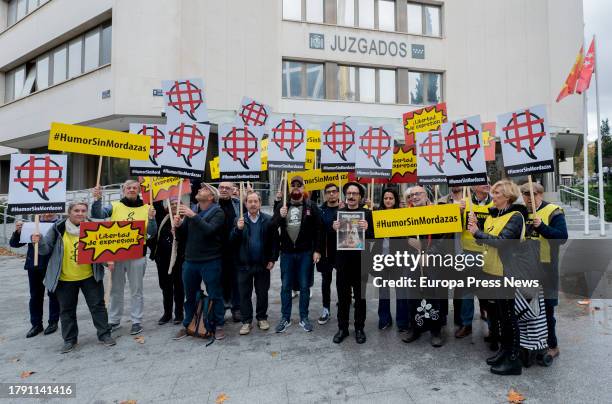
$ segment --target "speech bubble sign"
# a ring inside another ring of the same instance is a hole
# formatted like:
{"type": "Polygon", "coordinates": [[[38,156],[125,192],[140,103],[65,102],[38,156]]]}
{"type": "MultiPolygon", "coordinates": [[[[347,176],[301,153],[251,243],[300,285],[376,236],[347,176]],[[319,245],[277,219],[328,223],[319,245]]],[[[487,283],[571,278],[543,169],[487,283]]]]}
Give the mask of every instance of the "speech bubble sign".
{"type": "Polygon", "coordinates": [[[169,132],[169,139],[168,144],[175,152],[177,157],[182,157],[185,163],[188,167],[192,167],[192,159],[193,157],[206,152],[207,139],[203,132],[200,129],[197,124],[190,124],[180,123],[179,126],[169,132]]]}
{"type": "Polygon", "coordinates": [[[442,166],[444,162],[444,146],[441,132],[437,131],[427,133],[423,142],[419,144],[419,155],[427,162],[429,166],[434,166],[440,174],[444,173],[442,166]]]}
{"type": "Polygon", "coordinates": [[[228,154],[234,161],[238,161],[244,169],[248,170],[251,168],[248,164],[249,159],[254,156],[258,149],[258,137],[252,132],[248,126],[239,127],[233,126],[221,139],[223,145],[221,151],[228,154]]]}
{"type": "Polygon", "coordinates": [[[291,160],[295,159],[293,155],[294,150],[302,146],[305,142],[305,134],[306,130],[294,119],[287,120],[283,118],[278,125],[271,129],[270,140],[276,144],[282,152],[283,150],[291,160]]]}
{"type": "Polygon", "coordinates": [[[119,222],[85,222],[81,223],[77,259],[77,263],[82,264],[88,264],[112,261],[122,261],[142,257],[144,252],[145,226],[145,221],[121,221],[119,222]]]}
{"type": "Polygon", "coordinates": [[[36,192],[44,201],[50,201],[47,192],[64,180],[63,175],[64,167],[61,166],[49,156],[37,157],[33,155],[29,155],[26,159],[23,159],[20,165],[15,166],[16,178],[13,180],[28,190],[28,192],[36,192]]]}
{"type": "Polygon", "coordinates": [[[444,139],[446,143],[446,149],[448,154],[455,158],[457,162],[462,162],[465,167],[470,171],[475,171],[471,165],[471,160],[481,147],[479,138],[480,128],[475,127],[465,119],[464,120],[451,123],[449,129],[446,133],[444,139]]]}
{"type": "Polygon", "coordinates": [[[508,120],[502,130],[504,135],[504,144],[510,144],[518,153],[523,152],[533,160],[539,159],[534,153],[535,149],[540,142],[546,137],[546,133],[544,125],[544,117],[541,117],[528,109],[520,113],[512,112],[512,118],[508,120]],[[527,148],[522,146],[527,144],[527,148]]]}

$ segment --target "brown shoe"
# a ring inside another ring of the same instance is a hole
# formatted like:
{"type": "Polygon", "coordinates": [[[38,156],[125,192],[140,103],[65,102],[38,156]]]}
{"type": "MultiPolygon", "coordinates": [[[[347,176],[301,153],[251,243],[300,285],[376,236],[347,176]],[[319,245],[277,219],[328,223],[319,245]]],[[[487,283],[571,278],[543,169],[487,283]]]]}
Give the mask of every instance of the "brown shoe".
{"type": "Polygon", "coordinates": [[[173,340],[180,340],[188,336],[187,331],[188,330],[184,327],[181,327],[181,328],[173,338],[173,340]]]}
{"type": "Polygon", "coordinates": [[[552,358],[556,358],[560,353],[560,351],[558,347],[554,347],[556,348],[550,348],[548,349],[548,353],[552,358]]]}
{"type": "Polygon", "coordinates": [[[460,339],[468,336],[471,335],[472,331],[472,326],[470,325],[466,326],[461,326],[455,333],[455,337],[460,339]]]}
{"type": "Polygon", "coordinates": [[[223,327],[217,326],[215,332],[215,339],[217,340],[221,340],[225,338],[225,333],[223,327]]]}

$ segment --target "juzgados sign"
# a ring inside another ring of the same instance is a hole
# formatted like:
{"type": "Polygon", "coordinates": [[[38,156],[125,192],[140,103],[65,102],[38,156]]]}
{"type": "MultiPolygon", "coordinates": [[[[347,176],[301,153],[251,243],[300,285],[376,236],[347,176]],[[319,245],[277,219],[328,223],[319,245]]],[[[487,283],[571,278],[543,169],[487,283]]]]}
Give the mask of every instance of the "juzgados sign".
{"type": "MultiPolygon", "coordinates": [[[[390,56],[394,57],[398,56],[404,58],[410,56],[416,59],[424,59],[425,55],[425,50],[423,45],[412,44],[410,47],[406,42],[381,40],[371,39],[363,37],[340,35],[333,35],[332,39],[327,44],[330,50],[336,52],[359,53],[365,55],[390,56]]],[[[309,38],[309,47],[313,49],[325,49],[325,35],[317,33],[310,33],[309,38]]]]}

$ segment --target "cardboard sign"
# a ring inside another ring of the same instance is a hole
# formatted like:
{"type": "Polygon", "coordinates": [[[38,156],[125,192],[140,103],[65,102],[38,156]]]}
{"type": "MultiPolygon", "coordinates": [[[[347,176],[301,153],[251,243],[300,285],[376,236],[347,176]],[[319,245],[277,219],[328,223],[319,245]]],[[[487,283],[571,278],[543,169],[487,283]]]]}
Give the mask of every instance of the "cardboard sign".
{"type": "Polygon", "coordinates": [[[396,145],[394,151],[392,176],[391,181],[393,183],[416,183],[417,179],[417,165],[415,152],[413,147],[406,145],[400,146],[396,145]]]}
{"type": "Polygon", "coordinates": [[[535,173],[554,172],[554,155],[550,136],[547,125],[546,107],[542,105],[532,107],[504,114],[498,116],[498,126],[500,133],[500,139],[504,163],[508,176],[520,176],[535,173]]]}
{"type": "Polygon", "coordinates": [[[66,177],[67,155],[29,154],[16,154],[11,155],[8,201],[8,213],[12,215],[27,214],[61,213],[65,212],[66,194],[66,177]]]}
{"type": "Polygon", "coordinates": [[[292,172],[288,174],[288,178],[298,175],[304,179],[304,187],[305,191],[323,190],[327,184],[331,183],[338,184],[341,182],[345,184],[348,180],[348,174],[346,173],[323,172],[319,169],[310,170],[297,172],[292,172]]]}
{"type": "Polygon", "coordinates": [[[141,184],[142,199],[145,204],[150,204],[150,195],[149,188],[152,187],[153,201],[161,201],[171,197],[178,197],[179,187],[180,186],[181,195],[190,194],[191,192],[191,180],[178,177],[139,177],[139,181],[141,184]]]}
{"type": "MultiPolygon", "coordinates": [[[[31,237],[35,231],[35,222],[24,222],[20,234],[19,243],[31,243],[31,237]]],[[[39,222],[39,233],[43,238],[53,226],[55,222],[39,222]]]]}
{"type": "Polygon", "coordinates": [[[275,116],[270,119],[267,127],[267,131],[269,135],[268,152],[268,160],[267,164],[269,170],[303,170],[306,156],[306,133],[307,123],[305,120],[296,118],[282,118],[275,116]]]}
{"type": "Polygon", "coordinates": [[[485,155],[485,161],[495,161],[495,152],[496,142],[495,138],[496,134],[496,122],[482,122],[482,141],[484,149],[485,155]]]}
{"type": "Polygon", "coordinates": [[[268,169],[268,150],[269,138],[266,138],[261,141],[260,145],[261,153],[261,171],[267,171],[268,169]]]}
{"type": "Polygon", "coordinates": [[[70,152],[136,160],[149,160],[150,143],[149,139],[144,136],[109,130],[83,126],[63,124],[54,122],[51,126],[48,145],[48,150],[56,150],[66,152],[70,152]]]}
{"type": "Polygon", "coordinates": [[[479,115],[448,123],[442,124],[442,132],[445,152],[444,159],[444,171],[446,174],[449,186],[456,186],[479,185],[487,183],[486,167],[480,132],[481,128],[481,123],[479,115]]]}
{"type": "Polygon", "coordinates": [[[311,150],[307,150],[306,153],[305,170],[312,170],[315,168],[316,152],[317,151],[311,150]]]}
{"type": "Polygon", "coordinates": [[[161,158],[163,176],[173,176],[200,179],[204,174],[206,157],[208,150],[208,143],[210,136],[210,125],[197,123],[184,123],[184,122],[172,124],[170,122],[166,125],[167,133],[167,140],[165,150],[161,158]]]}
{"type": "Polygon", "coordinates": [[[239,108],[237,112],[236,121],[235,121],[238,126],[248,125],[249,126],[265,126],[269,117],[270,117],[272,111],[271,107],[248,97],[243,97],[239,108]]]}
{"type": "Polygon", "coordinates": [[[77,258],[77,264],[86,264],[101,263],[111,261],[122,261],[144,257],[145,227],[145,221],[127,221],[113,222],[109,221],[107,222],[82,222],[80,225],[80,231],[77,258]]]}
{"type": "Polygon", "coordinates": [[[131,123],[129,131],[133,134],[147,136],[150,142],[150,146],[148,160],[138,160],[130,159],[130,175],[135,176],[139,175],[154,176],[158,176],[162,174],[162,168],[160,159],[166,151],[166,133],[165,125],[131,123]]]}
{"type": "Polygon", "coordinates": [[[372,178],[387,178],[391,176],[393,162],[394,140],[394,131],[392,127],[385,125],[376,126],[360,125],[356,128],[357,136],[357,149],[355,163],[355,173],[359,176],[364,176],[372,178]]]}
{"type": "Polygon", "coordinates": [[[416,134],[417,165],[418,175],[418,183],[422,185],[433,185],[444,184],[447,180],[444,171],[444,159],[445,151],[443,137],[440,131],[431,131],[429,132],[420,132],[416,134]]]}
{"type": "Polygon", "coordinates": [[[430,205],[422,207],[416,207],[396,209],[378,210],[372,212],[375,238],[397,237],[423,235],[462,232],[460,210],[459,205],[453,204],[443,204],[441,205],[430,205]]]}
{"type": "Polygon", "coordinates": [[[218,156],[209,161],[209,166],[212,180],[218,179],[220,178],[219,163],[219,158],[218,156]]]}
{"type": "Polygon", "coordinates": [[[410,146],[415,144],[415,137],[417,132],[426,132],[440,130],[440,126],[447,121],[447,112],[446,103],[442,103],[430,106],[403,114],[403,124],[404,128],[405,144],[410,146]]]}
{"type": "Polygon", "coordinates": [[[332,171],[330,172],[353,171],[355,168],[356,148],[356,131],[357,125],[355,121],[333,121],[324,123],[321,127],[322,128],[321,137],[322,142],[321,151],[321,170],[325,172],[332,171]]]}
{"type": "Polygon", "coordinates": [[[165,111],[167,118],[167,125],[177,127],[179,123],[204,123],[208,121],[207,106],[207,96],[202,79],[193,78],[191,79],[186,79],[168,80],[162,81],[165,111]]]}
{"type": "Polygon", "coordinates": [[[310,129],[308,130],[307,131],[307,142],[306,146],[307,150],[320,150],[321,148],[321,130],[314,130],[310,129]]]}
{"type": "Polygon", "coordinates": [[[223,124],[219,126],[219,139],[218,143],[219,151],[220,174],[221,180],[227,181],[242,180],[247,180],[256,181],[260,179],[261,167],[260,143],[263,136],[264,128],[260,126],[253,127],[249,126],[237,126],[234,124],[223,124]]]}

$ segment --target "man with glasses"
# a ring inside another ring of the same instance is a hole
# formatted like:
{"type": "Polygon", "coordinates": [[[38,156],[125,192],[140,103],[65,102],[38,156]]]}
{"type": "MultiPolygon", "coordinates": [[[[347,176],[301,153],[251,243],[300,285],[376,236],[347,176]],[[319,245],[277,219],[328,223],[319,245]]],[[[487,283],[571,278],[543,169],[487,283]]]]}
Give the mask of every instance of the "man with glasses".
{"type": "Polygon", "coordinates": [[[239,215],[241,202],[239,198],[233,197],[233,193],[236,188],[232,182],[221,182],[218,187],[219,193],[219,204],[225,215],[225,220],[221,231],[222,241],[222,262],[221,283],[223,291],[223,297],[226,309],[231,309],[233,322],[241,322],[240,307],[240,295],[238,285],[238,273],[235,266],[234,257],[234,252],[229,241],[230,233],[234,225],[235,220],[239,215]]]}
{"type": "Polygon", "coordinates": [[[543,200],[544,188],[540,183],[533,183],[533,202],[528,182],[519,187],[525,203],[529,212],[529,218],[527,230],[527,237],[540,240],[540,260],[544,274],[543,283],[548,334],[548,352],[553,358],[559,356],[559,351],[555,328],[556,322],[554,315],[555,308],[558,304],[559,275],[558,271],[559,259],[559,247],[567,241],[568,235],[564,211],[558,206],[543,200]],[[533,204],[536,211],[534,216],[532,210],[533,204]]]}
{"type": "Polygon", "coordinates": [[[291,324],[292,299],[291,294],[294,279],[298,279],[300,289],[299,300],[300,326],[309,333],[313,328],[308,317],[309,299],[310,301],[309,291],[312,267],[313,261],[316,265],[320,261],[322,247],[321,246],[323,230],[320,211],[316,205],[305,199],[304,188],[304,179],[300,176],[294,176],[290,182],[290,198],[284,207],[281,203],[276,206],[273,219],[276,226],[280,228],[280,240],[281,293],[282,317],[276,328],[277,333],[285,332],[291,324]]]}

